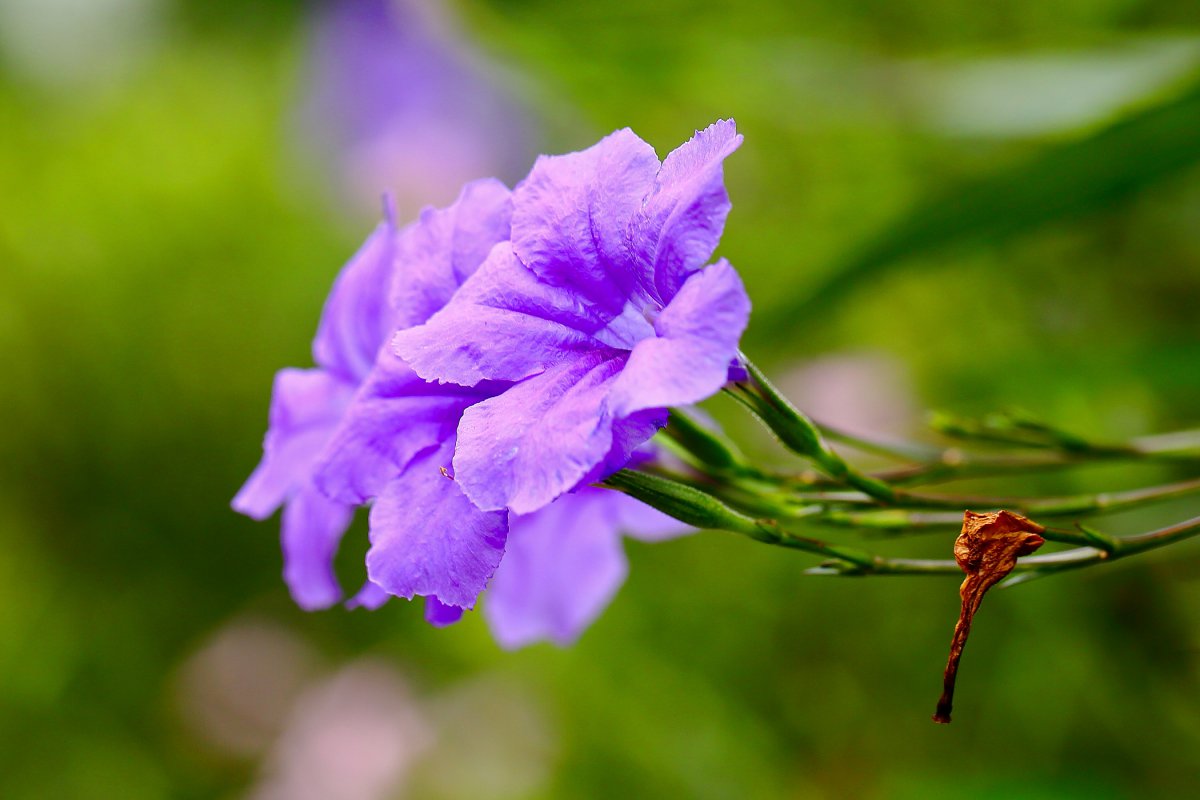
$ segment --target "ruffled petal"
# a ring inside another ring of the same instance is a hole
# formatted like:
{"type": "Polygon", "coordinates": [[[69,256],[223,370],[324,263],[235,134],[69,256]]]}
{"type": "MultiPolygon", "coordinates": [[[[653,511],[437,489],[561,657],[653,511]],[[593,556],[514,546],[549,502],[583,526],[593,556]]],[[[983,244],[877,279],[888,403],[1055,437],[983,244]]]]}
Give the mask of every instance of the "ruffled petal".
{"type": "Polygon", "coordinates": [[[626,416],[642,410],[695,403],[717,392],[727,380],[729,367],[749,318],[750,304],[743,285],[735,270],[726,261],[722,260],[690,276],[655,323],[656,336],[639,342],[633,349],[627,365],[614,385],[609,405],[615,415],[626,416]]]}
{"type": "Polygon", "coordinates": [[[484,179],[467,184],[453,205],[443,209],[428,208],[422,211],[418,221],[404,230],[398,238],[396,259],[397,269],[391,291],[392,304],[395,309],[394,328],[401,329],[424,323],[447,303],[456,290],[479,268],[494,245],[509,238],[512,208],[510,191],[497,179],[484,179]]]}
{"type": "Polygon", "coordinates": [[[516,259],[508,243],[497,245],[479,270],[469,279],[447,305],[423,325],[398,332],[392,340],[392,347],[422,378],[471,386],[485,380],[516,381],[539,373],[572,353],[605,347],[591,335],[604,328],[613,318],[600,315],[573,291],[545,284],[516,259]]]}
{"type": "Polygon", "coordinates": [[[306,487],[289,497],[284,509],[282,521],[282,546],[284,566],[284,579],[296,604],[307,611],[326,608],[341,600],[342,591],[334,573],[333,560],[341,540],[353,517],[353,507],[328,500],[312,487],[306,487]]]}
{"type": "Polygon", "coordinates": [[[462,617],[464,612],[463,608],[442,603],[435,597],[426,597],[425,602],[425,618],[428,623],[436,627],[445,627],[457,623],[462,617]]]}
{"type": "Polygon", "coordinates": [[[613,442],[612,419],[606,410],[605,399],[628,354],[613,349],[586,353],[557,364],[542,374],[518,383],[501,394],[466,409],[459,426],[455,461],[458,483],[477,506],[486,509],[508,508],[516,513],[531,513],[575,486],[609,454],[613,442]]]}
{"type": "Polygon", "coordinates": [[[347,409],[315,467],[314,482],[330,497],[346,503],[360,504],[378,495],[386,483],[396,475],[419,453],[452,437],[463,410],[486,395],[471,389],[454,386],[441,386],[423,381],[401,360],[385,350],[381,352],[376,366],[347,409]]]}
{"type": "Polygon", "coordinates": [[[654,186],[632,228],[631,245],[641,264],[653,271],[653,296],[665,304],[670,302],[690,273],[707,262],[718,244],[731,205],[723,183],[723,160],[741,144],[743,137],[738,134],[733,120],[722,120],[695,134],[693,138],[668,155],[659,172],[654,186]]]}
{"type": "Polygon", "coordinates": [[[447,471],[451,465],[452,445],[451,441],[417,458],[385,487],[370,511],[370,547],[366,559],[369,580],[398,597],[431,596],[445,604],[470,609],[500,562],[504,549],[508,515],[503,512],[484,512],[473,506],[447,471]]]}
{"type": "Polygon", "coordinates": [[[490,585],[484,604],[484,615],[499,645],[514,649],[541,640],[549,640],[566,647],[606,608],[627,575],[627,563],[617,530],[616,493],[592,489],[585,489],[556,499],[552,504],[530,515],[514,515],[510,521],[510,532],[506,554],[490,585]]]}
{"type": "Polygon", "coordinates": [[[271,515],[293,491],[308,483],[315,461],[332,434],[354,391],[354,386],[323,370],[289,369],[279,370],[275,378],[269,416],[269,428],[264,441],[264,454],[261,462],[233,500],[232,508],[258,520],[271,515]]]}
{"type": "Polygon", "coordinates": [[[667,409],[648,409],[624,418],[615,418],[612,424],[612,445],[602,461],[598,464],[578,483],[582,485],[601,481],[634,461],[641,460],[635,451],[653,437],[657,431],[666,425],[669,416],[667,409]]]}
{"type": "Polygon", "coordinates": [[[368,610],[375,610],[383,606],[392,597],[385,590],[368,580],[364,582],[358,593],[346,601],[345,605],[347,609],[364,608],[368,610]]]}
{"type": "Polygon", "coordinates": [[[395,259],[397,230],[390,198],[385,200],[385,218],[341,271],[326,302],[313,346],[313,357],[317,364],[353,383],[361,381],[371,369],[378,351],[394,327],[387,292],[392,280],[395,259]]]}
{"type": "Polygon", "coordinates": [[[570,289],[611,314],[619,313],[637,282],[626,246],[628,228],[653,184],[660,165],[653,148],[628,129],[616,131],[588,149],[564,155],[539,157],[527,178],[515,188],[511,239],[518,258],[543,280],[555,286],[570,289]]]}

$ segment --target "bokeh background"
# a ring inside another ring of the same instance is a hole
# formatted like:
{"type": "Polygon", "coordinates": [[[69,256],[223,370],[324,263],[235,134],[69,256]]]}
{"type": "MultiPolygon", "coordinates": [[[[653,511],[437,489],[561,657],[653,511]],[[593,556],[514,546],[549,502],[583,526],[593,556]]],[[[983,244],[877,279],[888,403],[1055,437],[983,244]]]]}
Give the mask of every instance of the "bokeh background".
{"type": "MultiPolygon", "coordinates": [[[[561,3],[548,0],[265,2],[259,0],[0,0],[0,798],[674,798],[1181,797],[1200,784],[1200,552],[1195,543],[998,593],[987,604],[965,659],[954,725],[929,723],[957,605],[956,581],[804,579],[810,559],[713,532],[654,546],[628,542],[632,576],[610,609],[575,647],[500,651],[478,617],[435,631],[404,601],[374,613],[296,610],[281,584],[276,522],[251,523],[227,504],[258,458],[273,370],[309,364],[308,344],[332,277],[375,222],[378,192],[392,187],[406,212],[452,199],[460,182],[485,173],[518,180],[535,153],[574,150],[628,124],[664,153],[716,118],[734,116],[747,141],[725,168],[734,207],[720,251],[742,271],[757,308],[745,345],[814,416],[868,433],[921,437],[925,409],[978,413],[1016,405],[1085,435],[1111,439],[1200,424],[1200,6],[1190,0],[1003,0],[985,4],[922,0],[561,3]]],[[[1022,481],[1023,489],[1059,493],[1171,480],[1184,472],[1109,468],[1022,481]]],[[[1106,520],[1110,531],[1130,533],[1198,513],[1194,499],[1106,520]]],[[[787,461],[718,398],[710,410],[764,459],[787,461]]],[[[949,535],[875,544],[886,552],[949,553],[949,535]]],[[[349,585],[360,569],[365,535],[360,519],[340,561],[349,585]]]]}

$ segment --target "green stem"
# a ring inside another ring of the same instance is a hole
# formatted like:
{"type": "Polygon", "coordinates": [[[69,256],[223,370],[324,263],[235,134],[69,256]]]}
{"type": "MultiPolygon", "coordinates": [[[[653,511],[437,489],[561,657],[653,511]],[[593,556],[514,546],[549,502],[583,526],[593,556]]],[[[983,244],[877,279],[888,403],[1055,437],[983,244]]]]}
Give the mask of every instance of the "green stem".
{"type": "MultiPolygon", "coordinates": [[[[1085,546],[1054,553],[1030,556],[1017,562],[1014,572],[1048,573],[1080,568],[1131,556],[1179,542],[1200,534],[1200,516],[1155,531],[1123,537],[1112,537],[1090,530],[1091,535],[1102,537],[1099,541],[1103,546],[1085,546]]],[[[926,575],[939,574],[961,576],[961,568],[952,560],[908,559],[884,559],[869,569],[856,564],[831,563],[807,570],[805,574],[820,575],[926,575]]]]}
{"type": "Polygon", "coordinates": [[[1136,452],[1143,455],[1152,455],[1170,458],[1174,457],[1187,458],[1200,458],[1200,429],[1191,429],[1135,438],[1130,443],[1130,447],[1136,452]]]}
{"type": "Polygon", "coordinates": [[[672,408],[667,427],[660,432],[658,441],[686,463],[696,469],[711,474],[731,474],[758,477],[761,473],[746,463],[744,458],[733,443],[716,431],[710,429],[687,413],[672,408]]]}
{"type": "MultiPolygon", "coordinates": [[[[1016,409],[975,419],[935,413],[929,425],[945,434],[959,438],[1050,451],[1041,456],[981,458],[954,448],[939,448],[920,445],[884,443],[814,422],[784,397],[759,368],[743,354],[738,354],[748,373],[748,380],[730,384],[725,391],[769,428],[789,450],[815,463],[836,484],[852,486],[885,505],[945,507],[939,503],[905,496],[897,489],[956,479],[986,477],[1123,460],[1162,461],[1200,461],[1200,428],[1113,443],[1095,443],[1016,409]],[[840,442],[857,450],[912,464],[899,469],[872,475],[857,471],[829,446],[828,441],[840,442]]],[[[673,436],[695,457],[689,463],[721,472],[734,472],[785,485],[821,486],[820,481],[765,474],[744,463],[731,444],[685,417],[681,419],[673,436]]]]}
{"type": "Polygon", "coordinates": [[[883,562],[879,557],[855,548],[841,546],[802,536],[783,527],[774,519],[758,519],[745,515],[723,503],[720,499],[698,488],[658,475],[623,469],[604,480],[604,485],[623,492],[686,523],[702,528],[716,528],[744,535],[757,541],[838,559],[862,569],[872,569],[883,562]]]}
{"type": "MultiPolygon", "coordinates": [[[[1200,492],[1200,478],[1171,484],[1117,492],[1091,493],[1057,497],[1034,498],[985,496],[927,495],[904,491],[894,491],[892,502],[898,509],[943,510],[971,508],[981,510],[1009,509],[1028,515],[1036,515],[1044,517],[1069,516],[1124,510],[1186,496],[1200,492]]],[[[865,494],[846,492],[797,492],[792,495],[799,503],[859,506],[872,506],[877,500],[865,494]]],[[[903,519],[900,514],[892,514],[888,518],[895,520],[903,519]]],[[[891,525],[871,525],[867,527],[895,527],[891,525]]],[[[844,522],[848,517],[843,514],[839,521],[844,522]]]]}
{"type": "Polygon", "coordinates": [[[863,511],[829,508],[812,517],[813,521],[834,526],[889,531],[938,528],[956,528],[961,526],[963,517],[962,511],[924,511],[895,508],[861,510],[863,511]]]}
{"type": "Polygon", "coordinates": [[[753,363],[742,357],[751,381],[734,383],[727,391],[765,424],[788,449],[801,456],[810,459],[823,471],[835,480],[853,487],[878,500],[890,504],[894,502],[894,491],[888,484],[858,471],[852,467],[828,445],[817,426],[806,416],[791,404],[753,363]]]}
{"type": "Polygon", "coordinates": [[[956,448],[950,448],[944,451],[938,461],[877,473],[873,476],[898,487],[914,487],[959,480],[999,477],[1015,474],[1028,474],[1104,463],[1110,459],[1098,460],[1072,456],[1024,457],[981,457],[961,451],[956,448]]]}
{"type": "MultiPolygon", "coordinates": [[[[807,574],[853,575],[895,575],[962,574],[954,560],[887,558],[859,549],[808,537],[790,530],[774,519],[755,518],[739,512],[705,491],[665,477],[625,469],[607,478],[604,483],[696,527],[727,530],[761,542],[811,553],[835,560],[809,570],[807,574]]],[[[1045,573],[1073,569],[1132,555],[1187,539],[1200,533],[1200,516],[1156,531],[1125,537],[1111,537],[1089,528],[1081,528],[1079,533],[1057,529],[1046,530],[1045,537],[1054,541],[1085,545],[1066,551],[1029,557],[1017,562],[1016,571],[1045,573]]]]}
{"type": "Polygon", "coordinates": [[[1011,411],[990,414],[980,418],[963,418],[940,412],[930,415],[929,426],[946,437],[989,443],[1009,447],[1053,450],[1061,452],[1095,458],[1122,457],[1134,455],[1131,446],[1094,443],[1018,411],[1011,411]]]}
{"type": "MultiPolygon", "coordinates": [[[[955,512],[916,512],[905,509],[882,509],[862,512],[831,510],[810,516],[811,521],[832,525],[896,532],[960,527],[963,519],[962,514],[955,512]]],[[[1065,544],[1094,547],[1113,554],[1121,545],[1114,538],[1078,523],[1075,530],[1056,528],[1048,528],[1042,533],[1047,540],[1065,544]]]]}
{"type": "Polygon", "coordinates": [[[1087,494],[1056,498],[1048,498],[1028,501],[1021,506],[1026,512],[1043,516],[1066,516],[1105,511],[1122,510],[1189,495],[1200,491],[1200,478],[1161,486],[1118,492],[1087,494]]]}
{"type": "MultiPolygon", "coordinates": [[[[1102,457],[1092,454],[1050,453],[1024,456],[982,456],[954,448],[924,450],[923,458],[916,458],[917,448],[910,451],[887,445],[832,435],[826,426],[817,424],[830,440],[844,442],[861,450],[922,463],[872,473],[872,477],[898,488],[909,488],[959,480],[999,477],[1016,474],[1026,474],[1108,464],[1117,461],[1136,461],[1146,463],[1200,463],[1200,454],[1191,438],[1196,432],[1190,431],[1133,441],[1118,455],[1109,454],[1102,457]]],[[[784,485],[797,485],[817,488],[836,485],[828,480],[813,481],[787,475],[766,476],[784,485]]]]}
{"type": "Polygon", "coordinates": [[[849,446],[862,452],[906,462],[925,462],[941,458],[944,451],[940,448],[911,444],[884,443],[846,432],[817,421],[816,426],[827,439],[849,446]]]}
{"type": "MultiPolygon", "coordinates": [[[[886,443],[847,433],[818,422],[816,426],[827,439],[847,445],[861,451],[901,461],[917,462],[911,466],[876,473],[872,476],[895,486],[911,486],[929,484],[941,481],[1028,473],[1035,470],[1051,470],[1128,460],[1163,462],[1200,461],[1200,430],[1187,430],[1136,438],[1122,443],[1102,444],[1089,442],[1041,423],[1032,423],[1023,417],[1011,424],[1019,430],[1037,430],[1054,431],[1055,439],[1031,441],[1009,437],[963,436],[1017,446],[1026,445],[1040,449],[1054,449],[1058,451],[1035,456],[979,456],[954,447],[941,448],[919,445],[886,443]]],[[[956,426],[943,415],[934,427],[956,426]]],[[[1013,420],[1011,413],[1004,419],[1013,420]]]]}
{"type": "Polygon", "coordinates": [[[800,535],[783,527],[776,520],[760,519],[753,522],[754,528],[734,531],[764,543],[802,551],[828,558],[833,558],[863,570],[872,571],[881,567],[887,561],[881,557],[860,549],[833,544],[820,540],[800,535]]]}
{"type": "Polygon", "coordinates": [[[931,415],[929,426],[946,436],[1013,447],[1052,450],[1072,459],[1101,461],[1127,459],[1172,460],[1194,460],[1200,457],[1200,430],[1189,430],[1137,438],[1125,442],[1107,443],[1091,441],[1037,419],[1021,411],[1008,411],[976,419],[955,417],[944,412],[931,415]]]}

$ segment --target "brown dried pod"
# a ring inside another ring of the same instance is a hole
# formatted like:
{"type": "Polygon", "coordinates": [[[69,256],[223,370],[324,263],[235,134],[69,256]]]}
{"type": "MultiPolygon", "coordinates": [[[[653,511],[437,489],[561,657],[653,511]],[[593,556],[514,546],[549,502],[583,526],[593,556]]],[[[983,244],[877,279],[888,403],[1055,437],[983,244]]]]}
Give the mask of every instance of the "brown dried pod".
{"type": "Polygon", "coordinates": [[[1013,570],[1019,557],[1033,553],[1046,541],[1043,537],[1044,527],[1022,516],[1005,510],[981,514],[965,511],[962,530],[955,543],[954,552],[957,563],[967,576],[959,589],[962,602],[960,615],[953,634],[949,657],[944,676],[944,689],[932,719],[939,723],[949,723],[955,682],[959,663],[970,629],[973,618],[988,590],[1013,570]]]}

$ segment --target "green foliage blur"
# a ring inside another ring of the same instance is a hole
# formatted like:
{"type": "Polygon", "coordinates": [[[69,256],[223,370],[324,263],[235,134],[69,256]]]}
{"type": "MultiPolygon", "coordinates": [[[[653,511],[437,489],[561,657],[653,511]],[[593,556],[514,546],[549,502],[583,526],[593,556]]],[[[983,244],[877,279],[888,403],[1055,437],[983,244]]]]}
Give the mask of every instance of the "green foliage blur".
{"type": "MultiPolygon", "coordinates": [[[[318,167],[291,146],[302,84],[303,3],[105,0],[141,37],[116,43],[112,63],[47,77],[23,61],[31,45],[0,34],[0,798],[243,797],[269,768],[275,720],[254,747],[228,748],[195,722],[189,665],[220,630],[250,620],[300,643],[320,676],[367,657],[400,675],[415,700],[465,718],[419,759],[396,797],[658,798],[1181,797],[1200,784],[1200,550],[1195,543],[994,593],[981,614],[963,663],[954,725],[930,723],[958,601],[954,580],[803,578],[810,558],[712,532],[653,546],[630,542],[631,578],[611,607],[575,647],[500,651],[476,614],[447,631],[425,627],[418,608],[396,601],[376,613],[296,610],[279,578],[278,519],[259,524],[232,513],[227,503],[258,460],[273,370],[310,364],[309,341],[331,279],[374,222],[340,207],[318,167]]],[[[1184,0],[1009,0],[987,4],[903,0],[565,3],[548,0],[461,0],[455,9],[470,40],[511,74],[545,130],[545,152],[573,151],[626,124],[664,153],[719,116],[735,118],[747,141],[725,168],[734,207],[720,251],[742,271],[757,309],[744,348],[778,377],[804,360],[867,353],[899,366],[912,396],[873,398],[911,411],[905,432],[921,435],[920,408],[976,414],[1016,405],[1081,434],[1107,440],[1200,424],[1200,5],[1184,0]]],[[[1049,493],[1135,486],[1147,472],[1111,468],[1004,484],[1049,493]]],[[[1114,533],[1132,533],[1199,513],[1194,499],[1104,521],[1114,533]]],[[[765,459],[787,460],[718,398],[711,410],[765,459]]],[[[948,556],[951,539],[941,534],[875,545],[888,552],[948,556]]],[[[339,565],[351,586],[366,543],[360,519],[339,565]]],[[[0,27],[35,6],[27,0],[0,0],[0,27]]],[[[80,4],[55,0],[42,13],[68,15],[80,4]]]]}

